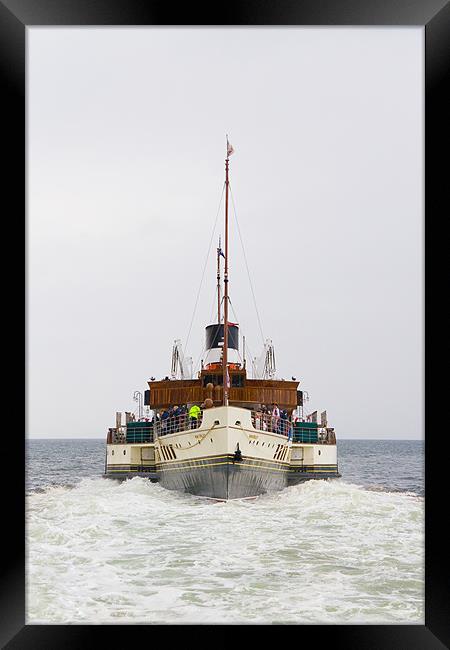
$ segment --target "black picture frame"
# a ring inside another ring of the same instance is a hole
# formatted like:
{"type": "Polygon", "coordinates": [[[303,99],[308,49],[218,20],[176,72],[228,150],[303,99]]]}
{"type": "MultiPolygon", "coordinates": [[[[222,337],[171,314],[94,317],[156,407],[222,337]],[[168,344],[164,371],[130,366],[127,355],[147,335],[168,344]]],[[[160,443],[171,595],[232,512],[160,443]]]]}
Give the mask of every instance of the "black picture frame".
{"type": "MultiPolygon", "coordinates": [[[[11,328],[3,340],[4,350],[11,353],[7,374],[8,389],[4,406],[9,412],[21,413],[26,399],[26,382],[21,374],[26,358],[23,342],[26,334],[26,315],[21,287],[25,285],[26,251],[18,243],[25,241],[26,175],[25,91],[26,83],[26,27],[84,25],[173,25],[189,25],[256,26],[270,25],[359,26],[423,26],[425,34],[425,161],[426,329],[433,314],[443,306],[438,287],[441,278],[446,278],[446,240],[440,231],[448,212],[448,164],[440,158],[448,131],[445,92],[449,77],[450,5],[445,0],[399,0],[395,1],[369,0],[309,1],[281,0],[270,5],[256,0],[206,7],[138,0],[0,0],[0,70],[3,93],[2,107],[4,111],[2,135],[4,171],[2,193],[4,248],[14,251],[12,267],[8,264],[3,273],[3,305],[7,307],[6,325],[11,328]],[[13,380],[14,370],[19,378],[13,380]]],[[[326,643],[334,647],[394,650],[450,647],[449,546],[445,533],[448,508],[445,482],[449,447],[442,414],[447,403],[444,394],[447,382],[436,379],[447,343],[445,318],[433,320],[432,338],[437,340],[437,354],[431,354],[428,339],[425,363],[426,384],[425,451],[426,464],[425,625],[322,625],[270,626],[281,642],[287,632],[299,637],[296,642],[304,644],[307,634],[315,646],[326,643]]],[[[158,626],[132,625],[25,625],[25,537],[24,472],[25,442],[16,421],[13,434],[4,432],[3,441],[5,454],[2,511],[3,530],[0,593],[0,644],[8,649],[126,646],[139,641],[154,645],[158,626]]],[[[183,633],[184,643],[198,643],[219,638],[215,633],[220,627],[220,643],[231,643],[245,634],[258,634],[263,626],[209,626],[193,626],[183,633]]],[[[170,636],[182,626],[164,626],[163,633],[170,636]]]]}

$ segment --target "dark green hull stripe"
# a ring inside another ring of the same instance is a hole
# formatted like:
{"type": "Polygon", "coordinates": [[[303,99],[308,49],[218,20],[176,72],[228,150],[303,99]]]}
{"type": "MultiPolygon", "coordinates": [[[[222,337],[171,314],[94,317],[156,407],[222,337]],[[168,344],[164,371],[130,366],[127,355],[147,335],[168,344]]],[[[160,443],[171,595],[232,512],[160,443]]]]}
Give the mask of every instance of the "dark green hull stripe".
{"type": "Polygon", "coordinates": [[[190,459],[183,461],[177,461],[155,462],[154,464],[145,466],[139,465],[107,465],[108,472],[134,471],[145,472],[154,472],[181,471],[185,469],[201,469],[205,467],[232,464],[238,464],[244,467],[249,467],[262,468],[270,471],[295,472],[293,473],[318,472],[337,472],[337,464],[323,465],[291,465],[287,462],[275,461],[250,457],[243,457],[241,461],[234,461],[233,455],[225,455],[221,456],[213,456],[203,457],[196,459],[190,459]]]}

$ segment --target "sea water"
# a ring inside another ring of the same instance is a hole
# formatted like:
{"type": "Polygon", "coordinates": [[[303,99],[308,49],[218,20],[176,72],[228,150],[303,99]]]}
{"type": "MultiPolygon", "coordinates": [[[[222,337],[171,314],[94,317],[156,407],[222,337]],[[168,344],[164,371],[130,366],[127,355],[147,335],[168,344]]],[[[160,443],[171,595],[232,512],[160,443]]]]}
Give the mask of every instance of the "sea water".
{"type": "Polygon", "coordinates": [[[29,440],[27,444],[26,573],[26,623],[263,623],[386,624],[424,623],[424,522],[423,441],[338,440],[339,479],[312,481],[249,501],[213,502],[186,494],[172,492],[139,477],[122,482],[102,478],[106,446],[103,440],[29,440]]]}

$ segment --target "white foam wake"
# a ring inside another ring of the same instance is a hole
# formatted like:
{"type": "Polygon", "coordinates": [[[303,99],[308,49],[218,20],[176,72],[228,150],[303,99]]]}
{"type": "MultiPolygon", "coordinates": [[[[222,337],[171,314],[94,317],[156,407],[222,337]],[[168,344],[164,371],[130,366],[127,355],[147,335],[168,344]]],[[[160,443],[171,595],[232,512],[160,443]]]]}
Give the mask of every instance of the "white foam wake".
{"type": "Polygon", "coordinates": [[[101,479],[84,479],[73,489],[54,487],[27,497],[27,623],[190,623],[201,622],[224,623],[242,622],[259,623],[288,622],[321,623],[424,623],[424,518],[423,499],[409,494],[370,491],[342,480],[310,482],[250,501],[217,503],[166,490],[141,478],[122,483],[101,479]]]}

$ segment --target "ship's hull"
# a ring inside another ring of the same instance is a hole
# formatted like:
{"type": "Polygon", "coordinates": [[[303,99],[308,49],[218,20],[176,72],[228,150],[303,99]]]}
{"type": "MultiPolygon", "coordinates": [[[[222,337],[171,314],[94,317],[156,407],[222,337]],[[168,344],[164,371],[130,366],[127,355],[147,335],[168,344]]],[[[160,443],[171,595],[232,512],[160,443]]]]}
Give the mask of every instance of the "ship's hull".
{"type": "Polygon", "coordinates": [[[287,484],[288,465],[280,466],[280,464],[266,462],[256,458],[243,457],[239,462],[232,455],[198,459],[195,463],[188,461],[179,465],[160,469],[160,484],[167,489],[183,491],[199,496],[223,500],[253,497],[269,492],[283,489],[287,484]]]}
{"type": "Polygon", "coordinates": [[[329,479],[340,477],[336,466],[322,469],[298,470],[291,467],[272,469],[248,458],[244,458],[239,462],[234,461],[233,456],[203,459],[201,465],[196,466],[188,465],[150,471],[142,471],[141,467],[134,467],[126,466],[107,471],[103,476],[110,478],[121,480],[131,479],[137,476],[148,479],[152,482],[158,482],[164,488],[218,500],[224,500],[249,498],[276,491],[311,480],[329,479]]]}
{"type": "Polygon", "coordinates": [[[199,429],[184,431],[162,436],[151,445],[109,445],[105,476],[120,479],[142,476],[158,482],[165,488],[219,500],[240,499],[277,491],[310,479],[338,478],[336,445],[293,445],[286,436],[254,429],[248,411],[232,407],[222,407],[205,412],[202,425],[199,429]]]}

